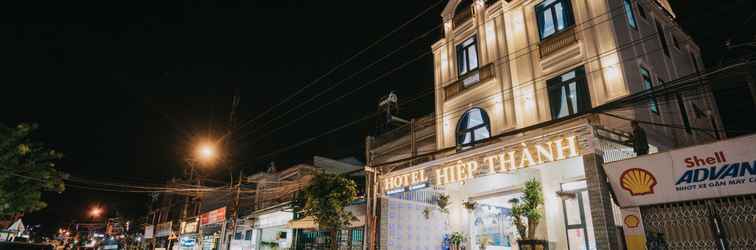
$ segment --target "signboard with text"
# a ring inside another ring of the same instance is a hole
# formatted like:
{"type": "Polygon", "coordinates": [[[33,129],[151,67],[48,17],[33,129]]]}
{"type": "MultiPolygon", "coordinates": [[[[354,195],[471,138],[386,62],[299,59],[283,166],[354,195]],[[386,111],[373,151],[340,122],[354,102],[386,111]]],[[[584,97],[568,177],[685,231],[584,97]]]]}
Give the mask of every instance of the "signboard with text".
{"type": "Polygon", "coordinates": [[[145,230],[144,237],[145,239],[149,239],[154,238],[154,226],[152,225],[147,225],[146,227],[145,225],[145,230]]]}
{"type": "Polygon", "coordinates": [[[172,222],[170,221],[168,222],[162,223],[157,225],[155,231],[155,237],[165,237],[171,235],[172,229],[172,222]]]}
{"type": "Polygon", "coordinates": [[[195,221],[186,222],[182,222],[181,229],[181,233],[184,234],[188,234],[197,232],[197,229],[198,223],[195,219],[195,221]]]}
{"type": "Polygon", "coordinates": [[[497,147],[492,150],[478,153],[473,152],[470,156],[452,159],[440,164],[410,171],[404,171],[382,178],[381,183],[384,193],[389,194],[406,191],[406,189],[413,190],[430,186],[441,186],[451,183],[460,182],[486,175],[512,172],[521,169],[581,156],[586,146],[577,135],[559,135],[546,139],[540,139],[536,141],[528,141],[497,147]]]}
{"type": "Polygon", "coordinates": [[[204,225],[218,223],[225,221],[226,211],[226,207],[221,207],[223,208],[216,209],[200,215],[199,219],[200,225],[204,225]]]}
{"type": "Polygon", "coordinates": [[[660,153],[609,163],[604,166],[608,178],[620,206],[628,207],[730,196],[756,193],[756,134],[722,141],[660,153]]]}

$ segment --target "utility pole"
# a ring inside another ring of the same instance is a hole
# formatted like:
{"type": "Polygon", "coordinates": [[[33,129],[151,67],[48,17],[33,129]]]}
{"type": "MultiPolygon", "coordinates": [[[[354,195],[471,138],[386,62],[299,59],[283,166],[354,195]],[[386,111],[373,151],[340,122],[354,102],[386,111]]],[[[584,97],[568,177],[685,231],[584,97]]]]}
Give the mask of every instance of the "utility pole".
{"type": "MultiPolygon", "coordinates": [[[[243,169],[240,173],[239,178],[236,189],[236,194],[234,202],[234,211],[232,216],[231,234],[232,236],[236,234],[237,225],[238,217],[238,212],[240,205],[240,188],[244,177],[243,174],[243,169]]],[[[231,240],[228,240],[227,247],[227,249],[230,249],[231,240]]]]}

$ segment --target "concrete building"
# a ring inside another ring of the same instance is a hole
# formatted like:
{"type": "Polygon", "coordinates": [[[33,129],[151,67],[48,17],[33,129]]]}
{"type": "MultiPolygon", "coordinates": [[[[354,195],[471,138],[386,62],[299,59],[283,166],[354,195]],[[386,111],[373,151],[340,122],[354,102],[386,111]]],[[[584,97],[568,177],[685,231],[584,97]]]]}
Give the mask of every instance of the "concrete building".
{"type": "Polygon", "coordinates": [[[641,121],[651,152],[716,140],[722,136],[716,130],[722,127],[715,104],[708,88],[692,80],[701,72],[700,51],[688,35],[675,23],[674,15],[667,0],[514,0],[470,1],[450,0],[441,14],[445,36],[433,45],[435,76],[435,112],[431,123],[436,131],[400,136],[384,142],[382,138],[368,139],[369,177],[369,247],[384,249],[440,248],[449,244],[448,236],[455,232],[464,235],[466,249],[519,249],[517,231],[513,224],[511,199],[523,197],[522,186],[529,180],[540,181],[544,196],[543,219],[535,230],[537,239],[545,240],[551,249],[622,249],[625,243],[618,207],[613,203],[602,167],[603,163],[634,156],[631,121],[641,121]],[[689,86],[660,95],[643,95],[673,86],[689,86]],[[422,144],[413,136],[435,136],[435,142],[422,144]],[[436,148],[432,153],[417,153],[418,144],[436,148]]]}

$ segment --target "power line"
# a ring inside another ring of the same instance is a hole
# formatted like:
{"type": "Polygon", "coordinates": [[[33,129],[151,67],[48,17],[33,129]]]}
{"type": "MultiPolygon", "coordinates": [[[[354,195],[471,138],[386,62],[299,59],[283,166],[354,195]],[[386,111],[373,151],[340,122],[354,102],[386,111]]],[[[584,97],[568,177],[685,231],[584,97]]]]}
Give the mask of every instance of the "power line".
{"type": "MultiPolygon", "coordinates": [[[[557,119],[551,120],[526,127],[525,127],[504,132],[498,135],[487,138],[486,140],[491,140],[513,135],[525,132],[531,130],[545,127],[582,116],[586,114],[577,114],[557,119]]],[[[641,91],[618,100],[595,107],[586,113],[594,113],[606,110],[612,110],[616,105],[621,105],[627,100],[631,100],[640,96],[641,100],[647,98],[648,92],[646,91],[641,91]]],[[[372,166],[377,168],[379,167],[396,164],[415,159],[431,156],[453,150],[456,150],[457,146],[444,148],[428,153],[382,163],[372,166]]],[[[694,78],[683,82],[676,82],[673,84],[683,84],[693,82],[701,82],[697,78],[727,70],[740,66],[745,65],[745,63],[738,63],[721,68],[714,71],[701,74],[694,78]]],[[[750,61],[749,64],[754,62],[750,61]]]]}
{"type": "Polygon", "coordinates": [[[352,61],[397,32],[424,15],[437,6],[446,1],[444,0],[440,0],[424,10],[417,15],[402,24],[369,45],[368,47],[364,48],[327,72],[293,93],[268,109],[248,121],[241,124],[238,129],[240,129],[258,120],[279,106],[287,102],[303,92],[303,91],[317,83],[326,77],[352,61]]]}
{"type": "MultiPolygon", "coordinates": [[[[314,137],[312,137],[300,142],[275,151],[272,153],[268,153],[258,157],[258,160],[277,154],[284,151],[304,144],[305,143],[310,142],[325,135],[330,134],[338,130],[339,129],[332,129],[325,133],[314,137]]],[[[661,51],[662,47],[660,46],[659,48],[633,57],[627,58],[615,64],[605,66],[593,71],[586,72],[586,76],[601,71],[602,73],[605,68],[615,66],[630,60],[661,51]]],[[[657,36],[659,32],[657,32],[619,46],[611,51],[615,51],[644,42],[657,36]]],[[[337,100],[333,100],[325,105],[321,106],[317,109],[300,116],[296,119],[278,128],[270,133],[261,136],[261,138],[266,136],[271,133],[286,127],[306,117],[310,114],[314,113],[335,102],[337,100]]],[[[546,75],[514,85],[510,88],[513,89],[523,85],[546,79],[546,75]]],[[[445,112],[439,117],[435,118],[437,121],[443,119],[446,115],[450,115],[461,110],[467,109],[467,107],[461,107],[451,112],[445,112]]],[[[487,98],[495,97],[504,92],[500,91],[496,91],[492,94],[474,101],[480,103],[484,102],[487,98]]],[[[586,60],[583,64],[587,64],[592,61],[599,60],[604,55],[600,54],[590,59],[586,60]]],[[[358,123],[354,121],[339,127],[340,128],[346,127],[358,123]]],[[[359,119],[357,121],[361,121],[376,115],[375,113],[359,119]]],[[[512,61],[522,56],[526,56],[530,54],[522,54],[509,60],[512,61]]],[[[543,87],[540,89],[544,89],[548,87],[543,87]]]]}
{"type": "MultiPolygon", "coordinates": [[[[321,94],[331,90],[337,86],[345,80],[351,79],[355,74],[353,74],[330,88],[320,93],[297,106],[267,122],[262,127],[266,126],[274,121],[279,119],[305,104],[310,102],[321,95],[321,94]]],[[[533,42],[527,46],[511,52],[499,59],[497,59],[498,63],[504,60],[512,61],[523,56],[527,56],[529,53],[524,53],[510,59],[508,59],[511,55],[515,55],[524,50],[534,48],[540,44],[540,42],[533,42]]],[[[375,82],[374,79],[342,96],[324,105],[319,106],[316,111],[334,103],[338,100],[350,95],[363,88],[375,82]]],[[[599,15],[587,19],[575,26],[579,26],[608,14],[610,14],[615,11],[621,10],[624,6],[620,6],[609,10],[599,15]]],[[[574,32],[577,33],[597,25],[612,21],[610,17],[609,19],[583,27],[580,27],[583,29],[575,29],[574,32]]],[[[441,26],[439,25],[419,36],[422,37],[441,26]]],[[[315,112],[308,112],[307,114],[296,119],[295,121],[301,120],[308,115],[315,112]]],[[[624,11],[620,11],[618,15],[626,15],[624,11]]],[[[279,127],[273,130],[276,131],[280,130],[283,127],[279,127]]],[[[264,137],[273,133],[271,132],[260,137],[264,137]]],[[[289,121],[285,127],[294,122],[289,121]]],[[[416,37],[411,43],[420,37],[416,37]]],[[[241,138],[248,136],[248,133],[241,138]]],[[[385,59],[387,57],[384,57],[379,60],[385,59]]],[[[406,44],[401,47],[404,47],[409,44],[406,44]]],[[[357,73],[361,73],[364,69],[357,73]]],[[[378,78],[384,77],[383,75],[378,78]]]]}

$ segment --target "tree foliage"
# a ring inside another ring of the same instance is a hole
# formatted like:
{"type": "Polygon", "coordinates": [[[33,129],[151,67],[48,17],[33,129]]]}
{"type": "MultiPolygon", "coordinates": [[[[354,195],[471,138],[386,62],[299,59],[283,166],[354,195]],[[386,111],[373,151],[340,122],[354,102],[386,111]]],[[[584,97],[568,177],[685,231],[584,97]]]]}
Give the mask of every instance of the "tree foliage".
{"type": "Polygon", "coordinates": [[[534,239],[537,226],[542,218],[541,206],[544,202],[544,200],[541,183],[533,178],[526,182],[523,191],[523,197],[520,199],[514,198],[509,201],[512,205],[512,210],[511,211],[514,223],[517,229],[519,235],[522,240],[534,239]]]}
{"type": "Polygon", "coordinates": [[[304,216],[312,216],[320,228],[330,230],[340,230],[349,226],[351,222],[355,217],[347,208],[356,199],[357,193],[357,186],[355,182],[342,176],[338,175],[323,173],[318,173],[313,179],[311,183],[303,190],[303,196],[300,201],[301,207],[301,211],[304,216]]]}
{"type": "Polygon", "coordinates": [[[33,133],[38,127],[34,124],[21,124],[13,128],[0,124],[0,216],[14,214],[20,212],[30,212],[45,208],[47,204],[41,200],[42,191],[64,192],[63,173],[55,169],[55,162],[63,157],[63,155],[41,143],[34,140],[33,133]]]}

